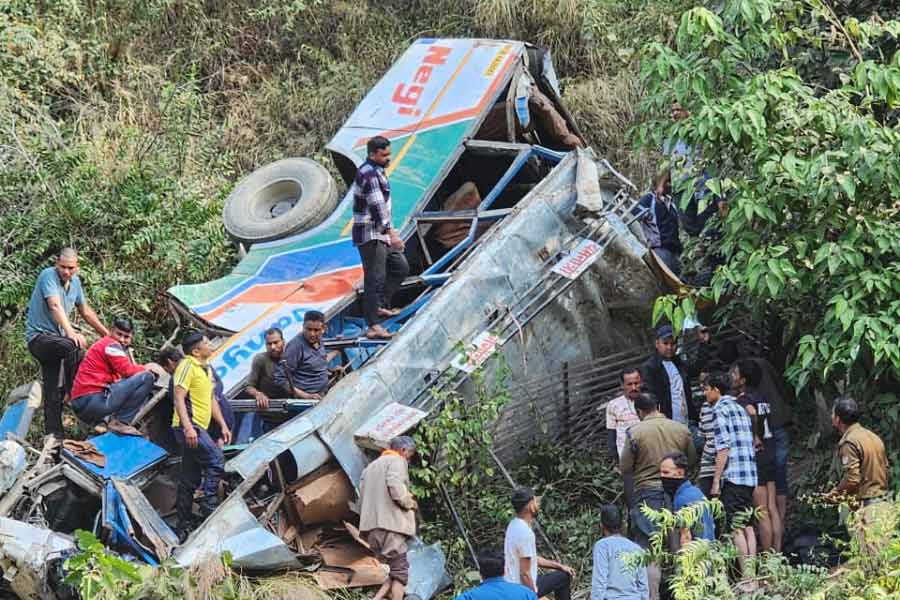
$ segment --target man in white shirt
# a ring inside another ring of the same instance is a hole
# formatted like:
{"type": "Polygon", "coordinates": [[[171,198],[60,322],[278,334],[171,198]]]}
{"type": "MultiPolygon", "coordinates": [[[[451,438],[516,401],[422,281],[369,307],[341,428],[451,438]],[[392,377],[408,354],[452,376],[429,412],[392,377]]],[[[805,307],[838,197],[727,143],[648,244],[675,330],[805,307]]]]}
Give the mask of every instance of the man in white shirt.
{"type": "MultiPolygon", "coordinates": [[[[623,453],[626,440],[626,434],[629,428],[640,421],[635,408],[634,402],[641,394],[642,380],[640,372],[637,368],[626,368],[620,375],[623,393],[609,402],[606,406],[607,452],[617,465],[623,453]]],[[[623,478],[624,493],[626,504],[630,510],[632,506],[633,498],[633,473],[624,473],[623,478]]]]}
{"type": "Polygon", "coordinates": [[[522,584],[536,592],[539,598],[554,592],[556,600],[570,600],[570,585],[575,572],[572,568],[555,561],[548,560],[538,555],[535,535],[533,529],[534,519],[539,510],[539,500],[530,488],[519,488],[513,493],[512,502],[516,515],[510,522],[506,530],[504,549],[505,566],[504,575],[507,582],[522,584]],[[548,574],[538,575],[538,567],[550,570],[548,574]]]}

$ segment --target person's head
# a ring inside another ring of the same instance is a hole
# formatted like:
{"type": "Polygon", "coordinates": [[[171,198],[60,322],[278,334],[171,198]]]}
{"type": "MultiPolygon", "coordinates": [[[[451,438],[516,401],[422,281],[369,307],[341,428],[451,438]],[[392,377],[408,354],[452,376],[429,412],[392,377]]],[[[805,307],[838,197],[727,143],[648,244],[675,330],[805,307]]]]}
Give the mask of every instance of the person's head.
{"type": "Polygon", "coordinates": [[[477,557],[479,570],[482,580],[486,580],[492,578],[502,577],[504,574],[504,569],[505,565],[503,556],[499,553],[493,550],[480,553],[477,557]]]}
{"type": "Polygon", "coordinates": [[[78,271],[78,255],[76,250],[70,247],[65,247],[60,251],[55,264],[55,269],[61,282],[68,283],[78,271]]]}
{"type": "Polygon", "coordinates": [[[112,326],[109,331],[111,337],[115,339],[118,343],[127,348],[131,345],[133,337],[133,324],[131,320],[123,317],[115,320],[112,324],[112,326]]]}
{"type": "Polygon", "coordinates": [[[511,501],[515,514],[522,518],[531,518],[538,514],[540,507],[540,500],[535,494],[533,489],[526,487],[521,487],[514,490],[511,501]]]}
{"type": "Polygon", "coordinates": [[[660,464],[660,476],[664,479],[685,479],[688,464],[688,460],[685,454],[678,452],[673,452],[664,456],[660,464]]]}
{"type": "Polygon", "coordinates": [[[654,191],[657,196],[668,197],[671,193],[671,177],[669,169],[663,169],[656,177],[654,181],[654,191]]]}
{"type": "Polygon", "coordinates": [[[621,372],[620,379],[624,395],[631,401],[634,402],[641,393],[641,389],[642,381],[640,371],[636,368],[626,368],[621,372]]]}
{"type": "Polygon", "coordinates": [[[391,155],[391,141],[384,137],[379,135],[369,139],[367,143],[367,156],[370,161],[382,167],[386,167],[390,163],[391,155]]]}
{"type": "Polygon", "coordinates": [[[284,339],[282,330],[277,327],[271,327],[265,331],[264,337],[267,355],[271,360],[276,361],[280,360],[283,354],[284,348],[284,339]]]}
{"type": "Polygon", "coordinates": [[[709,344],[711,341],[711,333],[708,327],[702,324],[697,330],[697,334],[699,342],[703,344],[709,344]]]}
{"type": "Polygon", "coordinates": [[[162,350],[158,355],[157,362],[164,370],[170,374],[174,374],[178,364],[184,357],[184,353],[176,347],[169,347],[162,350]]]}
{"type": "Polygon", "coordinates": [[[760,377],[760,370],[757,364],[749,359],[743,358],[735,362],[732,366],[729,372],[733,389],[745,392],[747,388],[758,385],[760,377]]]}
{"type": "Polygon", "coordinates": [[[396,452],[405,458],[409,462],[415,454],[416,450],[415,442],[411,436],[397,436],[390,441],[390,449],[396,452]]]}
{"type": "Polygon", "coordinates": [[[691,114],[678,102],[676,101],[671,104],[670,111],[670,116],[673,121],[678,121],[687,118],[691,114]]]}
{"type": "Polygon", "coordinates": [[[635,410],[639,418],[642,420],[648,416],[659,411],[659,406],[658,399],[652,394],[640,393],[634,401],[635,410]]]}
{"type": "Polygon", "coordinates": [[[187,333],[182,341],[182,350],[186,356],[192,356],[197,359],[205,362],[212,354],[213,350],[211,342],[203,332],[199,331],[187,333]]]}
{"type": "Polygon", "coordinates": [[[683,484],[685,480],[688,463],[687,457],[682,452],[676,452],[665,455],[660,464],[660,476],[664,491],[671,497],[675,496],[678,490],[683,484]]]}
{"type": "Polygon", "coordinates": [[[730,378],[727,374],[720,372],[708,373],[701,379],[701,388],[706,398],[707,402],[711,405],[715,405],[723,395],[727,394],[731,385],[730,378]]]}
{"type": "Polygon", "coordinates": [[[325,332],[325,317],[323,313],[319,311],[311,310],[304,313],[303,335],[310,344],[319,344],[325,332]]]}
{"type": "Polygon", "coordinates": [[[832,415],[832,424],[838,431],[843,432],[852,425],[858,422],[860,411],[857,403],[852,397],[846,396],[835,399],[832,415]]]}
{"type": "Polygon", "coordinates": [[[655,346],[656,350],[660,357],[666,360],[672,360],[675,355],[677,347],[677,342],[672,325],[663,325],[657,329],[656,333],[655,346]]]}
{"type": "Polygon", "coordinates": [[[601,524],[603,536],[606,537],[621,533],[621,515],[619,509],[614,505],[608,504],[602,506],[600,512],[601,524]]]}

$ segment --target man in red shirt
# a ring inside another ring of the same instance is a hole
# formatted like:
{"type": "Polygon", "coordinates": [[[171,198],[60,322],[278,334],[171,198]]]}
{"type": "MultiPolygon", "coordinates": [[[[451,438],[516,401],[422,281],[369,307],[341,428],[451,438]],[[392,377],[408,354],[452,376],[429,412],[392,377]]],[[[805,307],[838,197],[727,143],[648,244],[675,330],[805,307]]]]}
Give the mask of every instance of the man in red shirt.
{"type": "Polygon", "coordinates": [[[135,364],[128,351],[133,335],[133,324],[129,319],[121,318],[114,322],[109,335],[105,336],[91,346],[80,365],[73,384],[71,406],[80,419],[91,424],[106,420],[109,430],[128,435],[140,435],[139,431],[129,424],[144,403],[148,401],[155,381],[161,370],[159,366],[152,363],[144,366],[135,364]]]}

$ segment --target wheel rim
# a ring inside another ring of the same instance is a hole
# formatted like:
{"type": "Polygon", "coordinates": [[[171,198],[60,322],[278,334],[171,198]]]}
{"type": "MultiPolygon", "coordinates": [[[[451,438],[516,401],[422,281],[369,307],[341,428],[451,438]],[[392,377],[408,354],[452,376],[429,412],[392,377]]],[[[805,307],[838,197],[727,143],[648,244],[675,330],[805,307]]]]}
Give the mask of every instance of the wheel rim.
{"type": "Polygon", "coordinates": [[[296,179],[282,179],[271,183],[258,191],[255,204],[254,217],[259,220],[275,220],[286,214],[296,206],[302,194],[302,187],[296,179]]]}

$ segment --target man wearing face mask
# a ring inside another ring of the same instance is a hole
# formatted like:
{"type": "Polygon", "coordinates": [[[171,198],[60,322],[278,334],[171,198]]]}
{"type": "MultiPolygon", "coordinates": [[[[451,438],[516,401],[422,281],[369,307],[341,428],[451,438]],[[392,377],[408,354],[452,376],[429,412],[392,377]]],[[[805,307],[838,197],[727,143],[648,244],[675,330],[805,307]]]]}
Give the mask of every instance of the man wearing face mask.
{"type": "MultiPolygon", "coordinates": [[[[686,479],[686,473],[688,466],[688,459],[682,452],[674,452],[666,455],[660,464],[660,475],[664,491],[671,498],[674,512],[698,502],[704,502],[706,498],[701,490],[686,479]]],[[[711,541],[715,540],[715,525],[711,512],[706,507],[697,525],[692,529],[682,528],[680,532],[680,546],[684,546],[693,539],[705,539],[711,541]]]]}
{"type": "MultiPolygon", "coordinates": [[[[641,422],[631,426],[627,433],[627,440],[620,463],[621,473],[633,473],[635,490],[633,506],[630,511],[631,519],[630,535],[637,544],[644,548],[648,548],[650,537],[658,528],[641,512],[641,506],[645,504],[650,508],[657,510],[672,506],[664,493],[659,467],[664,457],[672,452],[681,452],[687,456],[691,465],[695,464],[696,452],[691,435],[686,426],[666,418],[659,410],[656,398],[644,393],[634,403],[641,422]]],[[[647,566],[651,600],[659,599],[660,570],[657,565],[653,564],[647,566]]]]}

